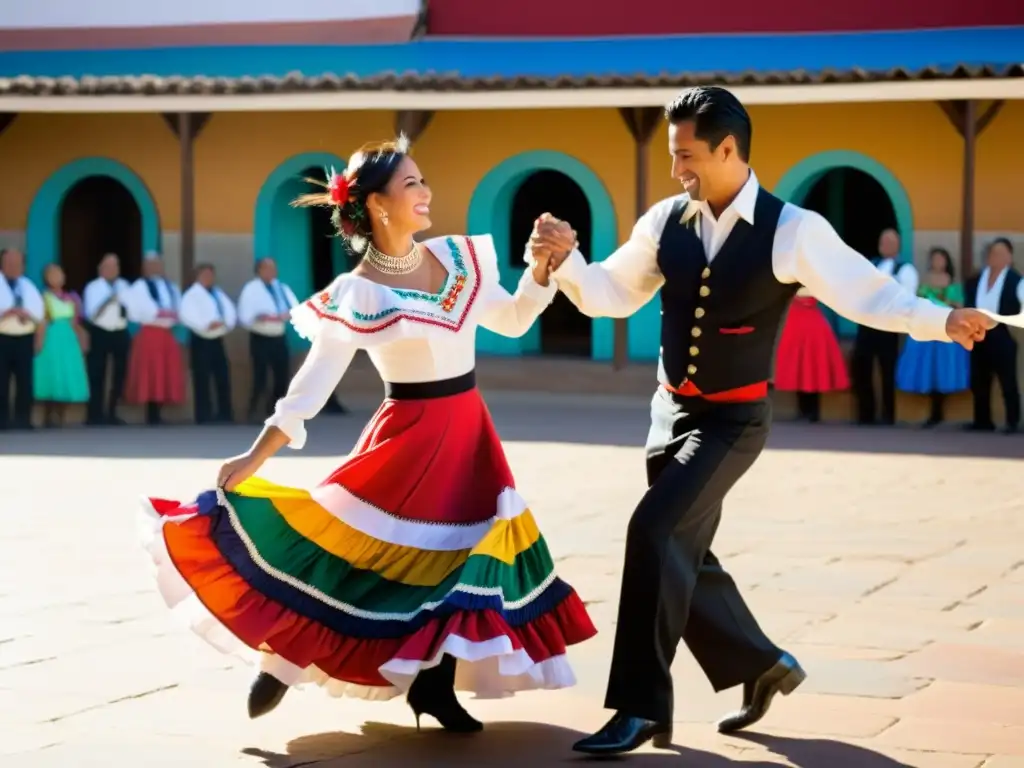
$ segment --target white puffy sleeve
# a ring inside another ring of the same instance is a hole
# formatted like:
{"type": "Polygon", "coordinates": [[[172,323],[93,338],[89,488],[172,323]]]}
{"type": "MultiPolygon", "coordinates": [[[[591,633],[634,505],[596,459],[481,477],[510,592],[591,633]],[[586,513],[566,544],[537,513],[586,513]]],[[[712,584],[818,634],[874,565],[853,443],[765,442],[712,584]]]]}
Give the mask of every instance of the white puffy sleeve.
{"type": "Polygon", "coordinates": [[[265,425],[276,427],[286,434],[291,448],[300,450],[306,443],[305,421],[315,417],[328,401],[352,361],[357,350],[373,343],[373,335],[364,338],[354,330],[349,318],[369,312],[367,297],[373,298],[373,288],[341,275],[329,286],[304,302],[297,304],[291,311],[291,322],[297,333],[313,343],[304,362],[291,381],[286,395],[277,402],[274,413],[266,420],[265,425]]]}
{"type": "Polygon", "coordinates": [[[291,381],[286,395],[277,402],[274,413],[265,421],[267,425],[277,427],[289,438],[289,448],[300,449],[305,445],[306,439],[305,421],[315,417],[328,401],[354,357],[357,347],[332,334],[320,334],[315,337],[303,364],[291,381]]]}
{"type": "Polygon", "coordinates": [[[553,299],[558,289],[556,282],[550,279],[548,286],[541,286],[534,280],[530,266],[523,272],[515,293],[510,293],[501,285],[496,252],[492,237],[488,235],[471,237],[479,258],[483,287],[482,306],[478,321],[482,327],[507,337],[522,337],[553,299]]]}

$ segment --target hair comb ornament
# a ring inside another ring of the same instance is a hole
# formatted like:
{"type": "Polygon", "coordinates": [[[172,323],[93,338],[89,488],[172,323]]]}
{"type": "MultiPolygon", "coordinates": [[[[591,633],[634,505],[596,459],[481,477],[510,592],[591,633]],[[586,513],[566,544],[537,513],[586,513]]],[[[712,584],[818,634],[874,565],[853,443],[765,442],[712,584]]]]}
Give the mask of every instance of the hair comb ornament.
{"type": "Polygon", "coordinates": [[[400,154],[408,154],[410,144],[410,140],[403,131],[396,141],[396,152],[400,154]]]}

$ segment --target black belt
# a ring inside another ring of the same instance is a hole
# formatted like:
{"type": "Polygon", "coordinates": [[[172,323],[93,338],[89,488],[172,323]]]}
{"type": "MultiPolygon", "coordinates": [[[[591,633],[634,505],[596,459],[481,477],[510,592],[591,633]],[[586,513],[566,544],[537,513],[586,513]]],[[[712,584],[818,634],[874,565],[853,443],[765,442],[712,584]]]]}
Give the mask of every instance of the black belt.
{"type": "Polygon", "coordinates": [[[476,388],[475,369],[454,378],[425,382],[401,382],[395,383],[385,382],[385,397],[389,399],[400,400],[434,399],[463,393],[476,388]]]}

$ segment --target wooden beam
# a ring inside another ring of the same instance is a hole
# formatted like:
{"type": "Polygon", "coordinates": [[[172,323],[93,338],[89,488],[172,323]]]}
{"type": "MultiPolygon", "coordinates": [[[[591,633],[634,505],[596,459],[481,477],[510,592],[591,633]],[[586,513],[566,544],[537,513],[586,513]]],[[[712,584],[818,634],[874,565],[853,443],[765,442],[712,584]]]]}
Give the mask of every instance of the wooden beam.
{"type": "MultiPolygon", "coordinates": [[[[635,166],[634,185],[635,213],[637,220],[645,213],[648,207],[647,191],[648,181],[649,145],[663,113],[662,107],[626,107],[619,110],[620,115],[634,141],[635,166]]],[[[613,348],[613,369],[620,370],[628,365],[629,354],[628,345],[628,319],[617,317],[614,321],[613,348]]]]}
{"type": "Polygon", "coordinates": [[[19,113],[10,113],[0,112],[0,136],[13,124],[19,113]]]}
{"type": "Polygon", "coordinates": [[[179,112],[179,113],[162,113],[163,120],[178,139],[179,147],[180,211],[179,235],[180,239],[180,260],[181,282],[184,287],[191,279],[195,263],[195,236],[194,159],[193,152],[194,142],[211,117],[210,113],[179,112]]]}
{"type": "Polygon", "coordinates": [[[963,102],[963,122],[964,128],[963,137],[964,143],[962,181],[962,207],[960,237],[960,279],[965,281],[974,270],[973,246],[974,232],[974,199],[977,126],[975,101],[963,102]]]}
{"type": "Polygon", "coordinates": [[[434,116],[434,110],[398,110],[395,114],[395,135],[404,133],[408,137],[410,144],[415,144],[425,131],[434,116]]]}
{"type": "Polygon", "coordinates": [[[979,118],[977,112],[978,100],[962,100],[960,101],[944,101],[938,103],[962,139],[964,143],[962,173],[960,247],[960,269],[961,279],[966,279],[975,271],[974,260],[974,213],[976,151],[977,139],[992,122],[1001,110],[1004,104],[1002,100],[992,101],[979,118]]]}
{"type": "Polygon", "coordinates": [[[1005,102],[1001,99],[990,103],[985,112],[977,119],[975,131],[976,137],[981,135],[988,126],[1001,110],[1005,102]]]}

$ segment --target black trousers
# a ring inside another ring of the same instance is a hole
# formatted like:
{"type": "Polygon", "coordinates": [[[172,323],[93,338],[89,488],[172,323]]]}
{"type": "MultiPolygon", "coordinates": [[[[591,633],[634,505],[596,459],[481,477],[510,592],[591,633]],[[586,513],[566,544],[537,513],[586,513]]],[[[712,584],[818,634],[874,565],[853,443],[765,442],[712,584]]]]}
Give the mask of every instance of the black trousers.
{"type": "Polygon", "coordinates": [[[282,336],[276,337],[250,333],[250,352],[253,380],[252,391],[249,403],[249,417],[256,416],[260,399],[267,395],[265,410],[267,414],[272,412],[277,401],[287,393],[290,357],[286,337],[282,336]],[[273,377],[273,388],[267,393],[268,373],[273,377]]]}
{"type": "Polygon", "coordinates": [[[807,419],[812,422],[816,422],[820,421],[820,407],[821,397],[819,392],[797,392],[797,398],[798,412],[801,417],[807,419]]]}
{"type": "Polygon", "coordinates": [[[127,330],[113,331],[104,330],[90,323],[87,327],[89,335],[90,345],[86,360],[90,392],[87,414],[87,423],[96,424],[114,420],[116,416],[116,407],[124,392],[130,337],[127,330]],[[109,391],[106,386],[108,364],[112,365],[112,378],[109,391]]]}
{"type": "Polygon", "coordinates": [[[673,688],[670,670],[680,638],[685,642],[717,692],[756,679],[777,662],[783,652],[763,633],[730,577],[710,549],[721,518],[723,498],[761,453],[771,427],[771,405],[767,400],[744,404],[715,404],[695,398],[678,398],[659,388],[652,402],[652,422],[646,448],[649,488],[635,510],[629,524],[611,671],[604,706],[638,717],[661,721],[672,720],[673,688]]]}
{"type": "Polygon", "coordinates": [[[974,424],[985,428],[993,426],[991,410],[991,391],[994,378],[998,380],[1004,401],[1007,425],[1013,427],[1020,426],[1021,410],[1017,371],[1017,343],[1005,326],[998,326],[987,333],[985,340],[975,345],[970,357],[970,376],[974,410],[974,424]]]}
{"type": "Polygon", "coordinates": [[[34,334],[17,336],[0,334],[0,429],[14,428],[25,428],[31,425],[31,411],[34,398],[33,386],[34,356],[34,334]],[[11,411],[11,394],[10,389],[12,378],[15,387],[13,417],[11,411]]]}
{"type": "Polygon", "coordinates": [[[194,405],[195,421],[200,424],[216,421],[232,421],[231,391],[229,366],[222,338],[206,339],[192,333],[190,340],[190,358],[194,405]],[[217,406],[215,417],[211,393],[211,384],[216,396],[217,406]]]}
{"type": "Polygon", "coordinates": [[[899,350],[900,334],[892,333],[862,326],[857,330],[852,362],[852,378],[858,409],[858,422],[869,423],[876,421],[876,404],[873,375],[875,360],[879,364],[881,376],[882,400],[881,417],[884,424],[895,424],[895,373],[899,350]]]}

